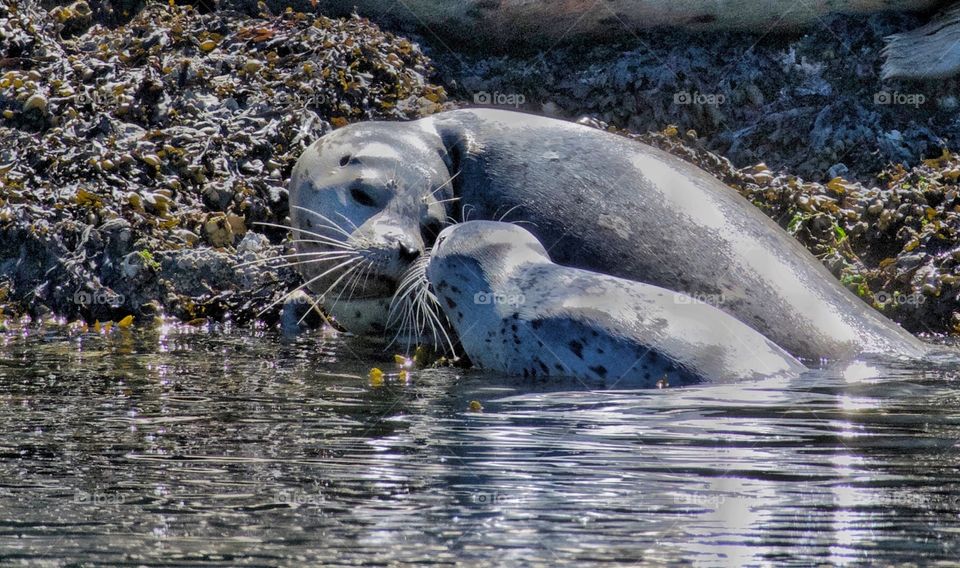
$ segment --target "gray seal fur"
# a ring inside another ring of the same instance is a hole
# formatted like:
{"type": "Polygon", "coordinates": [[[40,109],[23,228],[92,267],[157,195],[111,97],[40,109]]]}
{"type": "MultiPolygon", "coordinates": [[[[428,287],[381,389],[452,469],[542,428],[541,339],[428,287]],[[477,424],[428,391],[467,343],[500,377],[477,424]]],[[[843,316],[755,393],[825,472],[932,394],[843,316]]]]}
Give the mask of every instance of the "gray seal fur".
{"type": "MultiPolygon", "coordinates": [[[[604,273],[707,299],[798,357],[810,360],[849,360],[864,352],[918,358],[929,352],[927,346],[845,289],[802,245],[731,188],[695,166],[665,152],[621,136],[566,121],[504,110],[467,109],[445,112],[411,122],[365,122],[331,132],[305,151],[296,165],[290,184],[291,221],[295,227],[329,234],[351,243],[376,266],[367,286],[338,307],[324,302],[348,329],[365,333],[386,327],[386,306],[397,282],[420,255],[424,254],[449,218],[524,222],[558,264],[604,273]],[[339,238],[330,223],[349,236],[339,238]]],[[[306,278],[316,277],[323,263],[301,267],[306,278]]],[[[301,252],[322,249],[322,244],[299,243],[301,252]]],[[[320,292],[329,284],[322,278],[312,286],[320,292]]]]}

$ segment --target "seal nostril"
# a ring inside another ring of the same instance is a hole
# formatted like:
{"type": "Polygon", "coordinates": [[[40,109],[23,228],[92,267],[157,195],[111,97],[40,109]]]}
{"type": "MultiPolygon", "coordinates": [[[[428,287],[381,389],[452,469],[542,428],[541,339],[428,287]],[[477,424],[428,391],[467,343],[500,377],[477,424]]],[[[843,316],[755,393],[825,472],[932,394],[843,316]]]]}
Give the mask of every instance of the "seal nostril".
{"type": "Polygon", "coordinates": [[[420,250],[409,246],[401,244],[399,248],[399,253],[400,259],[406,262],[412,262],[420,256],[421,252],[420,250]]]}
{"type": "Polygon", "coordinates": [[[353,188],[351,191],[351,196],[355,201],[361,205],[369,207],[374,207],[376,203],[372,197],[361,189],[357,188],[353,188]]]}
{"type": "Polygon", "coordinates": [[[436,220],[431,220],[422,226],[421,231],[421,235],[425,243],[429,246],[433,244],[439,234],[443,229],[442,224],[436,220]]]}

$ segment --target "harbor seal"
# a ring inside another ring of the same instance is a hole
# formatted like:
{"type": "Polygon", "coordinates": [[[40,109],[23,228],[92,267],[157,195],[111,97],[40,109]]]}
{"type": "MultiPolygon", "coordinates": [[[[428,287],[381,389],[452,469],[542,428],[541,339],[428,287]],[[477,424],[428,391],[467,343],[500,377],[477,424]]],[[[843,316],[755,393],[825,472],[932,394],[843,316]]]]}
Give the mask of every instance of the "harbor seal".
{"type": "Polygon", "coordinates": [[[779,375],[798,375],[805,368],[783,349],[728,314],[688,296],[662,288],[584,270],[560,266],[552,262],[544,246],[528,231],[514,224],[489,221],[470,221],[445,228],[438,237],[426,268],[426,277],[441,307],[456,332],[463,349],[474,364],[487,369],[525,377],[566,376],[618,386],[652,387],[667,384],[675,386],[705,382],[746,380],[779,375]]]}
{"type": "Polygon", "coordinates": [[[803,360],[848,360],[863,352],[921,358],[929,348],[844,288],[808,250],[734,190],[693,165],[667,153],[625,137],[562,120],[505,110],[467,109],[440,113],[412,122],[364,122],[350,125],[327,134],[304,151],[294,168],[289,188],[290,216],[301,260],[300,268],[312,290],[322,295],[324,307],[349,330],[359,333],[381,332],[388,327],[390,305],[399,283],[451,219],[524,221],[558,264],[599,272],[705,298],[803,360]]]}

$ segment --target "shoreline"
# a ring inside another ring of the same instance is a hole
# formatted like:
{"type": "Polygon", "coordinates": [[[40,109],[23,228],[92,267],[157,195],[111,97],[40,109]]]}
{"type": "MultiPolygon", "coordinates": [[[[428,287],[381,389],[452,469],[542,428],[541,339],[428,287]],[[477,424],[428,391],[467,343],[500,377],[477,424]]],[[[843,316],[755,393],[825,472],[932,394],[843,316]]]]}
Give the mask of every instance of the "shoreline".
{"type": "MultiPolygon", "coordinates": [[[[867,97],[877,84],[879,38],[912,16],[870,16],[855,45],[857,56],[838,56],[815,33],[756,45],[730,70],[735,78],[761,72],[793,53],[782,75],[735,83],[714,92],[698,89],[714,80],[706,61],[726,58],[746,39],[742,33],[697,40],[659,33],[656,48],[599,46],[585,54],[563,48],[529,60],[441,53],[442,48],[384,32],[363,18],[333,19],[295,12],[260,18],[228,11],[201,14],[189,8],[152,4],[116,29],[98,26],[60,38],[82,12],[0,11],[5,26],[21,22],[21,34],[1,45],[6,57],[19,50],[17,65],[0,70],[0,276],[0,306],[5,314],[103,321],[166,314],[187,322],[201,318],[245,323],[300,281],[292,269],[235,265],[275,257],[287,249],[287,231],[257,223],[286,224],[286,181],[301,150],[329,129],[358,120],[406,120],[477,101],[478,92],[517,108],[585,121],[659,147],[698,165],[734,188],[796,236],[850,289],[914,333],[960,333],[960,311],[955,311],[960,288],[960,157],[942,151],[921,130],[903,132],[891,155],[908,155],[911,168],[885,164],[859,145],[878,131],[849,127],[867,123],[863,109],[876,113],[880,130],[897,120],[942,124],[956,82],[928,87],[925,104],[910,111],[868,98],[844,115],[845,96],[867,97]],[[833,97],[839,123],[830,127],[851,158],[825,167],[823,148],[801,146],[816,127],[816,100],[833,97]],[[725,133],[743,129],[711,129],[718,111],[741,123],[757,116],[785,116],[776,136],[761,128],[724,146],[725,133]],[[653,87],[658,58],[696,52],[687,62],[707,74],[663,80],[655,98],[642,96],[653,87]],[[815,181],[801,173],[825,173],[815,181]],[[784,93],[772,91],[780,80],[784,93]]],[[[949,146],[960,148],[960,123],[943,126],[949,146]]],[[[837,16],[829,28],[850,35],[857,22],[837,16]]],[[[279,319],[280,306],[260,319],[272,325],[279,319]]]]}

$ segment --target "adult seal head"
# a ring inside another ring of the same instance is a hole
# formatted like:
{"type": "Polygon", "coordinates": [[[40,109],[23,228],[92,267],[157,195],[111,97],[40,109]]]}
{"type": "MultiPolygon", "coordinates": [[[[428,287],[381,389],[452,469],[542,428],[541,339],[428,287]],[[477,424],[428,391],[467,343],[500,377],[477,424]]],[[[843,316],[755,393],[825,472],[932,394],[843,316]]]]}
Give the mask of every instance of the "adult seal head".
{"type": "Polygon", "coordinates": [[[453,167],[441,142],[428,123],[367,122],[355,124],[324,136],[302,154],[293,171],[290,186],[290,219],[294,228],[299,268],[312,291],[322,294],[322,307],[350,331],[357,333],[378,333],[386,330],[392,301],[399,285],[447,222],[452,194],[450,180],[453,167]]]}
{"type": "Polygon", "coordinates": [[[405,274],[422,269],[420,259],[448,218],[524,222],[557,263],[613,275],[705,298],[798,357],[813,359],[850,359],[863,352],[919,357],[929,351],[925,345],[848,291],[798,242],[735,191],[698,168],[670,154],[614,134],[565,121],[504,110],[472,109],[451,111],[407,123],[368,122],[347,126],[323,137],[303,154],[294,170],[290,186],[291,218],[303,262],[301,268],[312,290],[324,294],[324,305],[350,330],[361,333],[388,327],[391,300],[405,274]]]}
{"type": "Polygon", "coordinates": [[[483,368],[526,377],[569,376],[592,382],[601,381],[612,387],[645,387],[753,379],[770,376],[797,375],[805,368],[785,351],[755,331],[721,310],[679,293],[654,286],[552,263],[544,247],[531,233],[516,225],[487,221],[472,221],[449,227],[440,233],[426,269],[427,279],[470,360],[483,368]]]}

